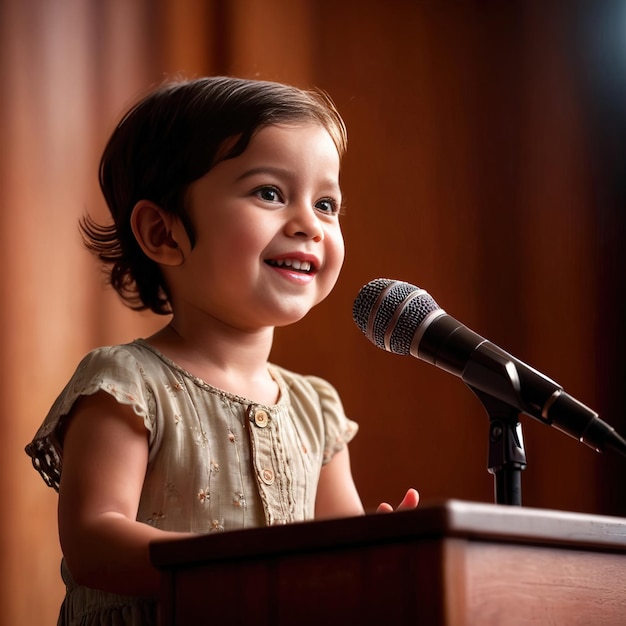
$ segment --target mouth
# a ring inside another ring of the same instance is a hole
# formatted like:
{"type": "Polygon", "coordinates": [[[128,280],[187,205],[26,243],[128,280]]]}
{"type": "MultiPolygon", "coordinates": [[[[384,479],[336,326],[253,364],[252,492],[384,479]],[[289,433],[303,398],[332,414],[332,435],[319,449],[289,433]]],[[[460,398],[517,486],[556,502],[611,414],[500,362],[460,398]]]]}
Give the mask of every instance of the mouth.
{"type": "Polygon", "coordinates": [[[284,258],[286,259],[271,259],[264,261],[269,265],[273,267],[286,268],[300,273],[309,274],[313,273],[315,269],[312,263],[308,261],[296,259],[284,258]]]}

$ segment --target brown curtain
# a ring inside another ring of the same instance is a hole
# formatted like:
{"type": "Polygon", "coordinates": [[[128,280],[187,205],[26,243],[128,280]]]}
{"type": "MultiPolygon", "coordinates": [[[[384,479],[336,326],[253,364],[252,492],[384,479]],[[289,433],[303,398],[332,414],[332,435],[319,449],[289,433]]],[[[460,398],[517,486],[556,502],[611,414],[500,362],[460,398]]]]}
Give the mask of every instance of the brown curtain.
{"type": "MultiPolygon", "coordinates": [[[[56,531],[56,497],[30,467],[23,449],[82,355],[92,347],[149,334],[164,320],[127,311],[104,285],[99,269],[82,247],[76,224],[85,209],[101,217],[105,210],[95,181],[99,154],[118,117],[131,102],[165,77],[226,73],[322,87],[332,94],[349,125],[350,145],[342,176],[348,207],[343,220],[348,256],[337,290],[299,325],[279,330],[272,359],[298,371],[325,376],[339,388],[347,413],[362,425],[351,449],[355,477],[368,510],[384,499],[398,500],[410,484],[419,488],[425,501],[447,497],[493,502],[493,482],[486,469],[488,420],[479,402],[458,379],[414,359],[387,354],[370,345],[350,319],[353,300],[363,283],[380,276],[403,279],[426,288],[448,313],[553,378],[624,433],[626,422],[621,402],[624,303],[619,290],[624,284],[624,111],[626,68],[618,26],[626,23],[624,2],[498,2],[318,0],[63,0],[0,0],[0,268],[1,475],[5,494],[0,522],[0,626],[54,623],[63,593],[58,573],[60,554],[56,531]]],[[[523,417],[528,463],[523,480],[524,505],[605,514],[626,515],[626,499],[621,488],[626,466],[622,459],[596,453],[553,429],[523,417]]]]}

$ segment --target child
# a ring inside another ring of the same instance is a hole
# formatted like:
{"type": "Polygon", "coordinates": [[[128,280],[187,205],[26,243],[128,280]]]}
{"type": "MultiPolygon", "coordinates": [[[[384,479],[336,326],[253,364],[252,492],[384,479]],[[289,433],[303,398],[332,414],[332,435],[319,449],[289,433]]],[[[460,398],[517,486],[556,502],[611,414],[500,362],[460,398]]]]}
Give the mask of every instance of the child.
{"type": "MultiPolygon", "coordinates": [[[[345,416],[336,391],[322,379],[294,374],[268,362],[275,327],[294,323],[328,295],[336,281],[345,256],[339,220],[342,201],[339,183],[340,160],[347,146],[344,124],[331,101],[324,95],[274,83],[218,77],[168,84],[143,99],[122,119],[105,149],[100,166],[100,184],[113,218],[113,225],[99,225],[87,217],[81,224],[87,246],[110,268],[110,283],[130,306],[172,316],[162,330],[145,340],[94,350],[82,361],[26,451],[48,485],[59,491],[59,534],[64,557],[61,571],[67,588],[59,624],[153,624],[159,577],[149,560],[149,542],[190,535],[318,518],[360,515],[364,511],[352,479],[347,445],[358,427],[345,416]]],[[[410,489],[399,508],[416,507],[417,493],[410,489]]]]}

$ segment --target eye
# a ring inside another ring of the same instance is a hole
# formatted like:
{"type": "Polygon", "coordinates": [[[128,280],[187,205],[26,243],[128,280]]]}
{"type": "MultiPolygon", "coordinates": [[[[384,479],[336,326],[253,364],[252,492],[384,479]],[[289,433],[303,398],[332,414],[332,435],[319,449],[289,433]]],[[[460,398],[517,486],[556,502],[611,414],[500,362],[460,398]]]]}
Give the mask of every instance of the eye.
{"type": "Polygon", "coordinates": [[[255,190],[253,193],[255,195],[263,201],[272,203],[277,202],[283,202],[282,197],[280,191],[276,187],[270,186],[264,186],[255,190]]]}
{"type": "Polygon", "coordinates": [[[338,202],[332,198],[323,198],[318,200],[315,206],[317,209],[325,213],[336,214],[340,212],[340,206],[338,202]]]}

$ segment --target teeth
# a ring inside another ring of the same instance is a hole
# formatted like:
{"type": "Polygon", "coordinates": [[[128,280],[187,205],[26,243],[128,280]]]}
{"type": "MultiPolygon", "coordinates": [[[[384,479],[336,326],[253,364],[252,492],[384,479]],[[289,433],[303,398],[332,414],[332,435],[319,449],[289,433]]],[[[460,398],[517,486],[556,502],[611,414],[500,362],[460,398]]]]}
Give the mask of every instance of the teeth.
{"type": "Polygon", "coordinates": [[[297,259],[281,259],[279,260],[271,260],[270,264],[280,267],[284,266],[286,267],[290,267],[295,270],[299,271],[308,272],[311,270],[311,263],[307,261],[301,261],[297,259]]]}

